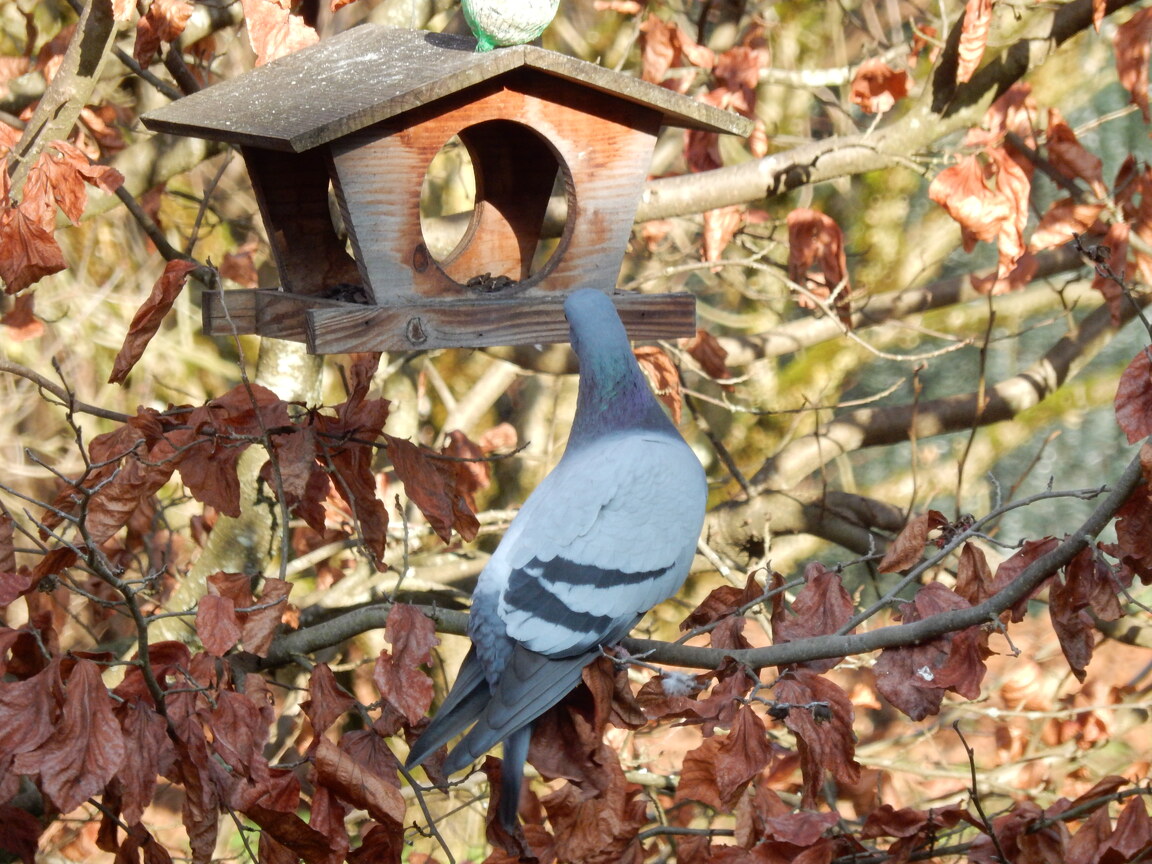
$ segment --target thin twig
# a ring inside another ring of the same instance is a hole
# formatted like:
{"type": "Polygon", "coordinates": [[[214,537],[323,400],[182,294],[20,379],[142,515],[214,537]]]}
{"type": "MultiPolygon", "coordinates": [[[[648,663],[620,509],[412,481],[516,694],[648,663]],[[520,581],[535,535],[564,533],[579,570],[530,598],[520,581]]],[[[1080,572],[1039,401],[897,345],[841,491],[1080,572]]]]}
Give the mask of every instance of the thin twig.
{"type": "Polygon", "coordinates": [[[982,805],[978,785],[974,750],[970,746],[960,729],[958,720],[951,724],[967,754],[971,777],[971,785],[970,789],[972,802],[977,811],[985,833],[990,837],[997,852],[997,856],[1003,864],[1011,864],[990,821],[987,816],[982,805]]]}

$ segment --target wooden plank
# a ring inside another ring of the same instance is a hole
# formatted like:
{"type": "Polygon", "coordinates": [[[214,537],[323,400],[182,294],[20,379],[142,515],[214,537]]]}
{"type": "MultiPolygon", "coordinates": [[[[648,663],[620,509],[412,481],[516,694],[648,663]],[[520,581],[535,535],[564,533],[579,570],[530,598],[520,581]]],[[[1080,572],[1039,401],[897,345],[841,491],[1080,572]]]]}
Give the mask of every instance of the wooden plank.
{"type": "Polygon", "coordinates": [[[202,327],[205,334],[215,336],[256,334],[257,308],[256,294],[263,292],[252,290],[231,290],[227,291],[203,291],[201,304],[202,327]]]}
{"type": "MultiPolygon", "coordinates": [[[[563,311],[563,296],[478,299],[468,301],[411,303],[402,307],[375,307],[327,309],[314,308],[307,312],[307,331],[309,350],[316,354],[478,347],[566,342],[570,332],[563,311]]],[[[648,295],[621,293],[612,296],[632,340],[645,341],[694,336],[696,331],[694,296],[687,293],[648,295]]]]}
{"type": "Polygon", "coordinates": [[[353,311],[364,308],[358,304],[329,299],[290,294],[277,290],[203,291],[202,312],[204,332],[209,335],[222,336],[253,334],[303,343],[308,341],[306,315],[308,309],[349,309],[353,311]]]}
{"type": "Polygon", "coordinates": [[[298,154],[248,148],[241,148],[284,289],[290,293],[324,296],[337,285],[362,285],[364,280],[354,259],[347,252],[344,241],[336,233],[329,206],[329,188],[333,169],[326,148],[298,154]]]}
{"type": "Polygon", "coordinates": [[[535,46],[515,46],[477,54],[471,38],[365,24],[286,56],[232,80],[217,84],[142,116],[145,127],[155,131],[208,138],[264,148],[302,152],[521,67],[533,69],[543,77],[573,81],[620,100],[660,111],[665,125],[749,135],[752,121],[642,80],[535,46]]]}

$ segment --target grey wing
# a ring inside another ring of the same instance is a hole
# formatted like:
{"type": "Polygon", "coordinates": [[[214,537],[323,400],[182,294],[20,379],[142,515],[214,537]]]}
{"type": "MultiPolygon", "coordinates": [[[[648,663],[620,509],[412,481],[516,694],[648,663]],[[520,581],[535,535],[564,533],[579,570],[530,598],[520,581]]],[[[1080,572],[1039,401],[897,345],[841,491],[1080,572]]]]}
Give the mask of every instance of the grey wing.
{"type": "Polygon", "coordinates": [[[552,657],[576,656],[623,637],[645,611],[678,591],[691,563],[702,524],[706,500],[706,481],[698,460],[682,439],[655,433],[633,433],[604,439],[602,444],[565,458],[539,488],[516,519],[524,525],[497,550],[504,564],[498,610],[508,636],[535,652],[552,657]]]}

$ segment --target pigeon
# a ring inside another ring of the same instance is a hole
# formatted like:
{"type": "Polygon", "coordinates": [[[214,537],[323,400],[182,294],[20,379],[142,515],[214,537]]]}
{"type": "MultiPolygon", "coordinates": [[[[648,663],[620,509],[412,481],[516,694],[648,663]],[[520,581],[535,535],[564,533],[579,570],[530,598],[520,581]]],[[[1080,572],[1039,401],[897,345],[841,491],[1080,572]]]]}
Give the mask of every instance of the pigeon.
{"type": "Polygon", "coordinates": [[[462,8],[466,21],[478,41],[477,52],[484,52],[499,47],[528,43],[540,36],[553,19],[558,7],[558,0],[462,0],[462,8]]]}
{"type": "Polygon", "coordinates": [[[609,295],[593,288],[572,292],[563,304],[580,370],[576,413],[562,459],[526,500],[480,575],[472,599],[468,630],[472,645],[453,686],[426,730],[413,744],[406,764],[412,768],[470,727],[442,765],[446,777],[466,767],[499,742],[503,742],[503,769],[498,819],[508,833],[515,834],[523,770],[534,721],[579,684],[583,668],[626,636],[650,608],[677,593],[686,578],[702,528],[707,494],[706,477],[699,460],[657,402],[631,350],[627,334],[609,295]]]}

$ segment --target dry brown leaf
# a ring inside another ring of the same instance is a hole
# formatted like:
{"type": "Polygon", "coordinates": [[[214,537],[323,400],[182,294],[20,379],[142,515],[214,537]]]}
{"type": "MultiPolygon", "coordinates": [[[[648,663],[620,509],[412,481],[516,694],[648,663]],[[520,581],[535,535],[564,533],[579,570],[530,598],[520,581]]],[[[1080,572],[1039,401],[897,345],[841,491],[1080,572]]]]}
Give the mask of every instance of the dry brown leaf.
{"type": "Polygon", "coordinates": [[[188,0],[152,0],[147,11],[138,21],[133,52],[133,58],[144,67],[148,66],[156,55],[162,43],[171,43],[181,35],[193,11],[193,4],[188,0]]]}
{"type": "Polygon", "coordinates": [[[670,68],[679,62],[679,52],[675,40],[676,26],[663,21],[656,16],[650,15],[639,26],[639,42],[641,54],[641,76],[642,80],[657,84],[662,82],[670,68]]]}
{"type": "Polygon", "coordinates": [[[1081,203],[1070,197],[1054,201],[1033,231],[1029,243],[1029,251],[1037,252],[1072,242],[1074,234],[1082,234],[1104,229],[1098,227],[1098,219],[1105,209],[1106,205],[1099,203],[1081,203]]]}
{"type": "Polygon", "coordinates": [[[316,30],[306,24],[303,18],[291,13],[291,4],[286,0],[241,0],[250,44],[256,55],[256,65],[259,66],[317,42],[318,36],[316,30]]]}
{"type": "Polygon", "coordinates": [[[970,542],[965,542],[960,553],[956,579],[955,592],[974,606],[991,597],[992,574],[983,550],[970,542]]]}
{"type": "Polygon", "coordinates": [[[814,810],[823,792],[825,775],[830,774],[842,783],[853,784],[859,781],[860,765],[855,759],[855,736],[853,731],[854,709],[848,696],[837,684],[807,669],[790,669],[779,678],[774,691],[777,701],[802,706],[815,702],[827,703],[826,711],[818,720],[815,711],[803,707],[792,707],[783,721],[796,736],[802,771],[802,807],[814,810]]]}
{"type": "Polygon", "coordinates": [[[682,396],[678,371],[668,354],[656,346],[641,346],[633,349],[637,361],[652,385],[656,395],[669,409],[674,423],[679,424],[681,417],[682,396]]]}
{"type": "MultiPolygon", "coordinates": [[[[741,205],[731,205],[706,211],[703,215],[703,241],[704,261],[714,264],[720,260],[723,253],[736,234],[744,224],[745,207],[741,205]]],[[[717,272],[720,267],[714,267],[712,272],[717,272]]]]}
{"type": "Polygon", "coordinates": [[[40,820],[26,809],[4,803],[0,808],[0,846],[8,855],[17,857],[26,864],[33,864],[37,861],[40,844],[40,837],[44,830],[40,820]]]}
{"type": "Polygon", "coordinates": [[[242,632],[234,601],[230,598],[212,594],[206,594],[199,600],[195,622],[195,629],[205,650],[214,656],[222,657],[235,646],[240,639],[242,632]]]}
{"type": "Polygon", "coordinates": [[[858,66],[852,82],[850,96],[852,102],[868,113],[885,113],[893,108],[897,101],[908,95],[911,78],[905,70],[895,70],[880,58],[869,58],[858,66]]]}
{"type": "Polygon", "coordinates": [[[402,656],[383,649],[377,657],[372,677],[384,701],[400,712],[410,725],[415,725],[421,721],[431,706],[434,695],[434,685],[428,674],[402,656]]]}
{"type": "Polygon", "coordinates": [[[117,774],[122,788],[122,816],[130,824],[140,821],[146,807],[152,802],[158,776],[169,771],[175,758],[175,749],[167,734],[167,723],[152,707],[141,700],[117,705],[116,712],[120,720],[126,744],[125,758],[117,774]]]}
{"type": "Polygon", "coordinates": [[[1130,94],[1131,102],[1139,106],[1145,123],[1152,121],[1152,113],[1149,106],[1149,66],[1152,55],[1152,8],[1145,8],[1138,11],[1127,21],[1117,28],[1113,42],[1116,58],[1117,72],[1120,82],[1130,94]]]}
{"type": "Polygon", "coordinates": [[[1117,421],[1130,444],[1134,444],[1152,434],[1152,361],[1149,356],[1149,349],[1141,349],[1122,373],[1114,401],[1114,405],[1117,421]]]}
{"type": "Polygon", "coordinates": [[[22,204],[15,207],[0,205],[0,278],[5,284],[6,293],[13,294],[20,292],[44,277],[65,269],[67,265],[52,231],[44,227],[37,217],[22,204]]]}
{"type": "MultiPolygon", "coordinates": [[[[957,661],[948,667],[956,634],[948,634],[916,645],[884,649],[874,667],[877,691],[895,707],[917,721],[939,712],[945,690],[961,688],[970,692],[973,685],[979,686],[978,674],[982,678],[983,668],[976,670],[969,666],[974,648],[969,636],[957,646],[957,661]],[[937,681],[938,676],[945,668],[947,681],[937,681]]],[[[969,602],[941,583],[930,582],[918,591],[913,601],[900,605],[900,619],[907,623],[926,619],[934,616],[969,608],[969,602]]]]}
{"type": "Polygon", "coordinates": [[[436,453],[406,440],[385,434],[389,456],[396,474],[403,483],[406,495],[420,510],[438,536],[445,542],[449,542],[454,528],[465,540],[473,539],[479,528],[479,524],[465,496],[459,489],[460,478],[456,466],[460,464],[438,459],[436,453]]]}
{"type": "MultiPolygon", "coordinates": [[[[855,605],[844,586],[840,573],[828,569],[818,562],[811,562],[804,568],[805,585],[798,591],[789,611],[785,604],[783,592],[776,593],[772,599],[772,616],[773,644],[780,644],[801,639],[837,634],[855,613],[855,605]]],[[[802,664],[804,668],[817,672],[827,671],[837,665],[841,658],[834,657],[808,661],[802,664]]]]}
{"type": "Polygon", "coordinates": [[[1028,220],[1033,168],[1031,161],[1001,148],[991,148],[986,151],[995,167],[996,184],[998,193],[1008,205],[1009,217],[1001,223],[997,238],[999,256],[997,275],[1000,280],[1009,275],[1026,252],[1024,233],[1028,220]]]}
{"type": "MultiPolygon", "coordinates": [[[[805,288],[818,299],[825,300],[832,298],[837,317],[847,327],[851,327],[851,288],[846,261],[843,233],[839,226],[827,215],[810,209],[799,208],[790,212],[787,218],[789,236],[788,279],[805,288]]],[[[801,295],[798,301],[802,306],[814,307],[813,301],[801,295]]]]}
{"type": "Polygon", "coordinates": [[[443,463],[442,472],[452,474],[455,479],[454,487],[457,494],[463,498],[469,510],[475,512],[477,508],[474,494],[490,485],[490,470],[488,462],[484,460],[485,452],[479,443],[471,441],[461,430],[453,430],[447,434],[448,440],[440,450],[443,455],[452,457],[453,461],[443,463]]]}
{"type": "Polygon", "coordinates": [[[1002,225],[1011,217],[1012,211],[1008,201],[988,184],[994,174],[991,166],[973,154],[960,159],[957,164],[943,170],[931,182],[928,192],[930,199],[946,209],[951,217],[961,226],[965,251],[971,252],[977,241],[991,242],[998,236],[1002,225]]]}
{"type": "MultiPolygon", "coordinates": [[[[1041,539],[1025,541],[1021,548],[997,567],[991,588],[994,594],[1003,590],[1017,579],[1023,570],[1037,559],[1051,551],[1059,544],[1053,536],[1041,539]]],[[[1047,579],[1036,586],[1025,596],[1012,605],[1007,612],[1011,621],[1015,623],[1022,621],[1027,613],[1027,602],[1033,597],[1048,583],[1047,579]]]]}
{"type": "Polygon", "coordinates": [[[900,533],[888,547],[883,558],[877,566],[878,571],[882,573],[898,572],[912,567],[920,561],[931,530],[942,527],[947,522],[941,514],[934,510],[916,516],[909,520],[900,533]]]}
{"type": "Polygon", "coordinates": [[[316,769],[318,783],[330,789],[346,801],[367,811],[372,818],[381,823],[395,825],[403,824],[406,805],[396,785],[385,780],[367,766],[321,736],[313,756],[313,763],[316,769]]]}
{"type": "Polygon", "coordinates": [[[82,659],[77,661],[65,685],[65,695],[59,718],[53,724],[52,735],[33,751],[19,754],[11,767],[19,774],[38,775],[41,789],[61,812],[70,812],[94,795],[99,794],[116,773],[124,759],[126,747],[121,728],[113,713],[113,702],[101,679],[99,666],[91,660],[82,659]]]}
{"type": "Polygon", "coordinates": [[[42,336],[46,328],[44,323],[35,313],[35,293],[27,292],[16,296],[8,309],[0,317],[0,325],[5,328],[5,338],[12,342],[28,341],[42,336]]]}
{"type": "Polygon", "coordinates": [[[309,698],[300,704],[312,725],[315,741],[339,718],[356,706],[356,701],[337,682],[329,666],[325,663],[318,663],[313,669],[309,679],[308,690],[309,698]]]}
{"type": "Polygon", "coordinates": [[[1107,189],[1103,181],[1102,168],[1102,160],[1084,148],[1057,108],[1053,107],[1049,109],[1046,138],[1048,159],[1053,166],[1064,172],[1071,178],[1078,178],[1088,182],[1097,198],[1104,199],[1107,195],[1107,189]]]}
{"type": "MultiPolygon", "coordinates": [[[[679,341],[679,346],[694,358],[706,375],[715,380],[724,381],[731,378],[732,374],[726,365],[727,353],[717,338],[707,331],[701,328],[692,339],[684,338],[679,341]]],[[[732,390],[732,385],[723,385],[726,390],[732,390]]]]}
{"type": "Polygon", "coordinates": [[[962,83],[969,81],[979,66],[985,51],[992,23],[993,0],[967,0],[966,4],[958,50],[958,62],[955,81],[962,83]]]}
{"type": "Polygon", "coordinates": [[[291,583],[275,578],[265,578],[260,595],[253,604],[254,608],[239,613],[243,623],[242,640],[246,650],[260,657],[266,656],[271,646],[272,641],[281,624],[288,609],[287,599],[291,591],[291,583]]]}
{"type": "Polygon", "coordinates": [[[159,329],[164,318],[184,287],[189,273],[198,266],[195,262],[179,259],[167,262],[163,273],[154,285],[150,296],[141,306],[133,318],[123,344],[115,359],[112,372],[109,377],[109,383],[123,383],[132,369],[139,360],[148,344],[159,329]]]}

